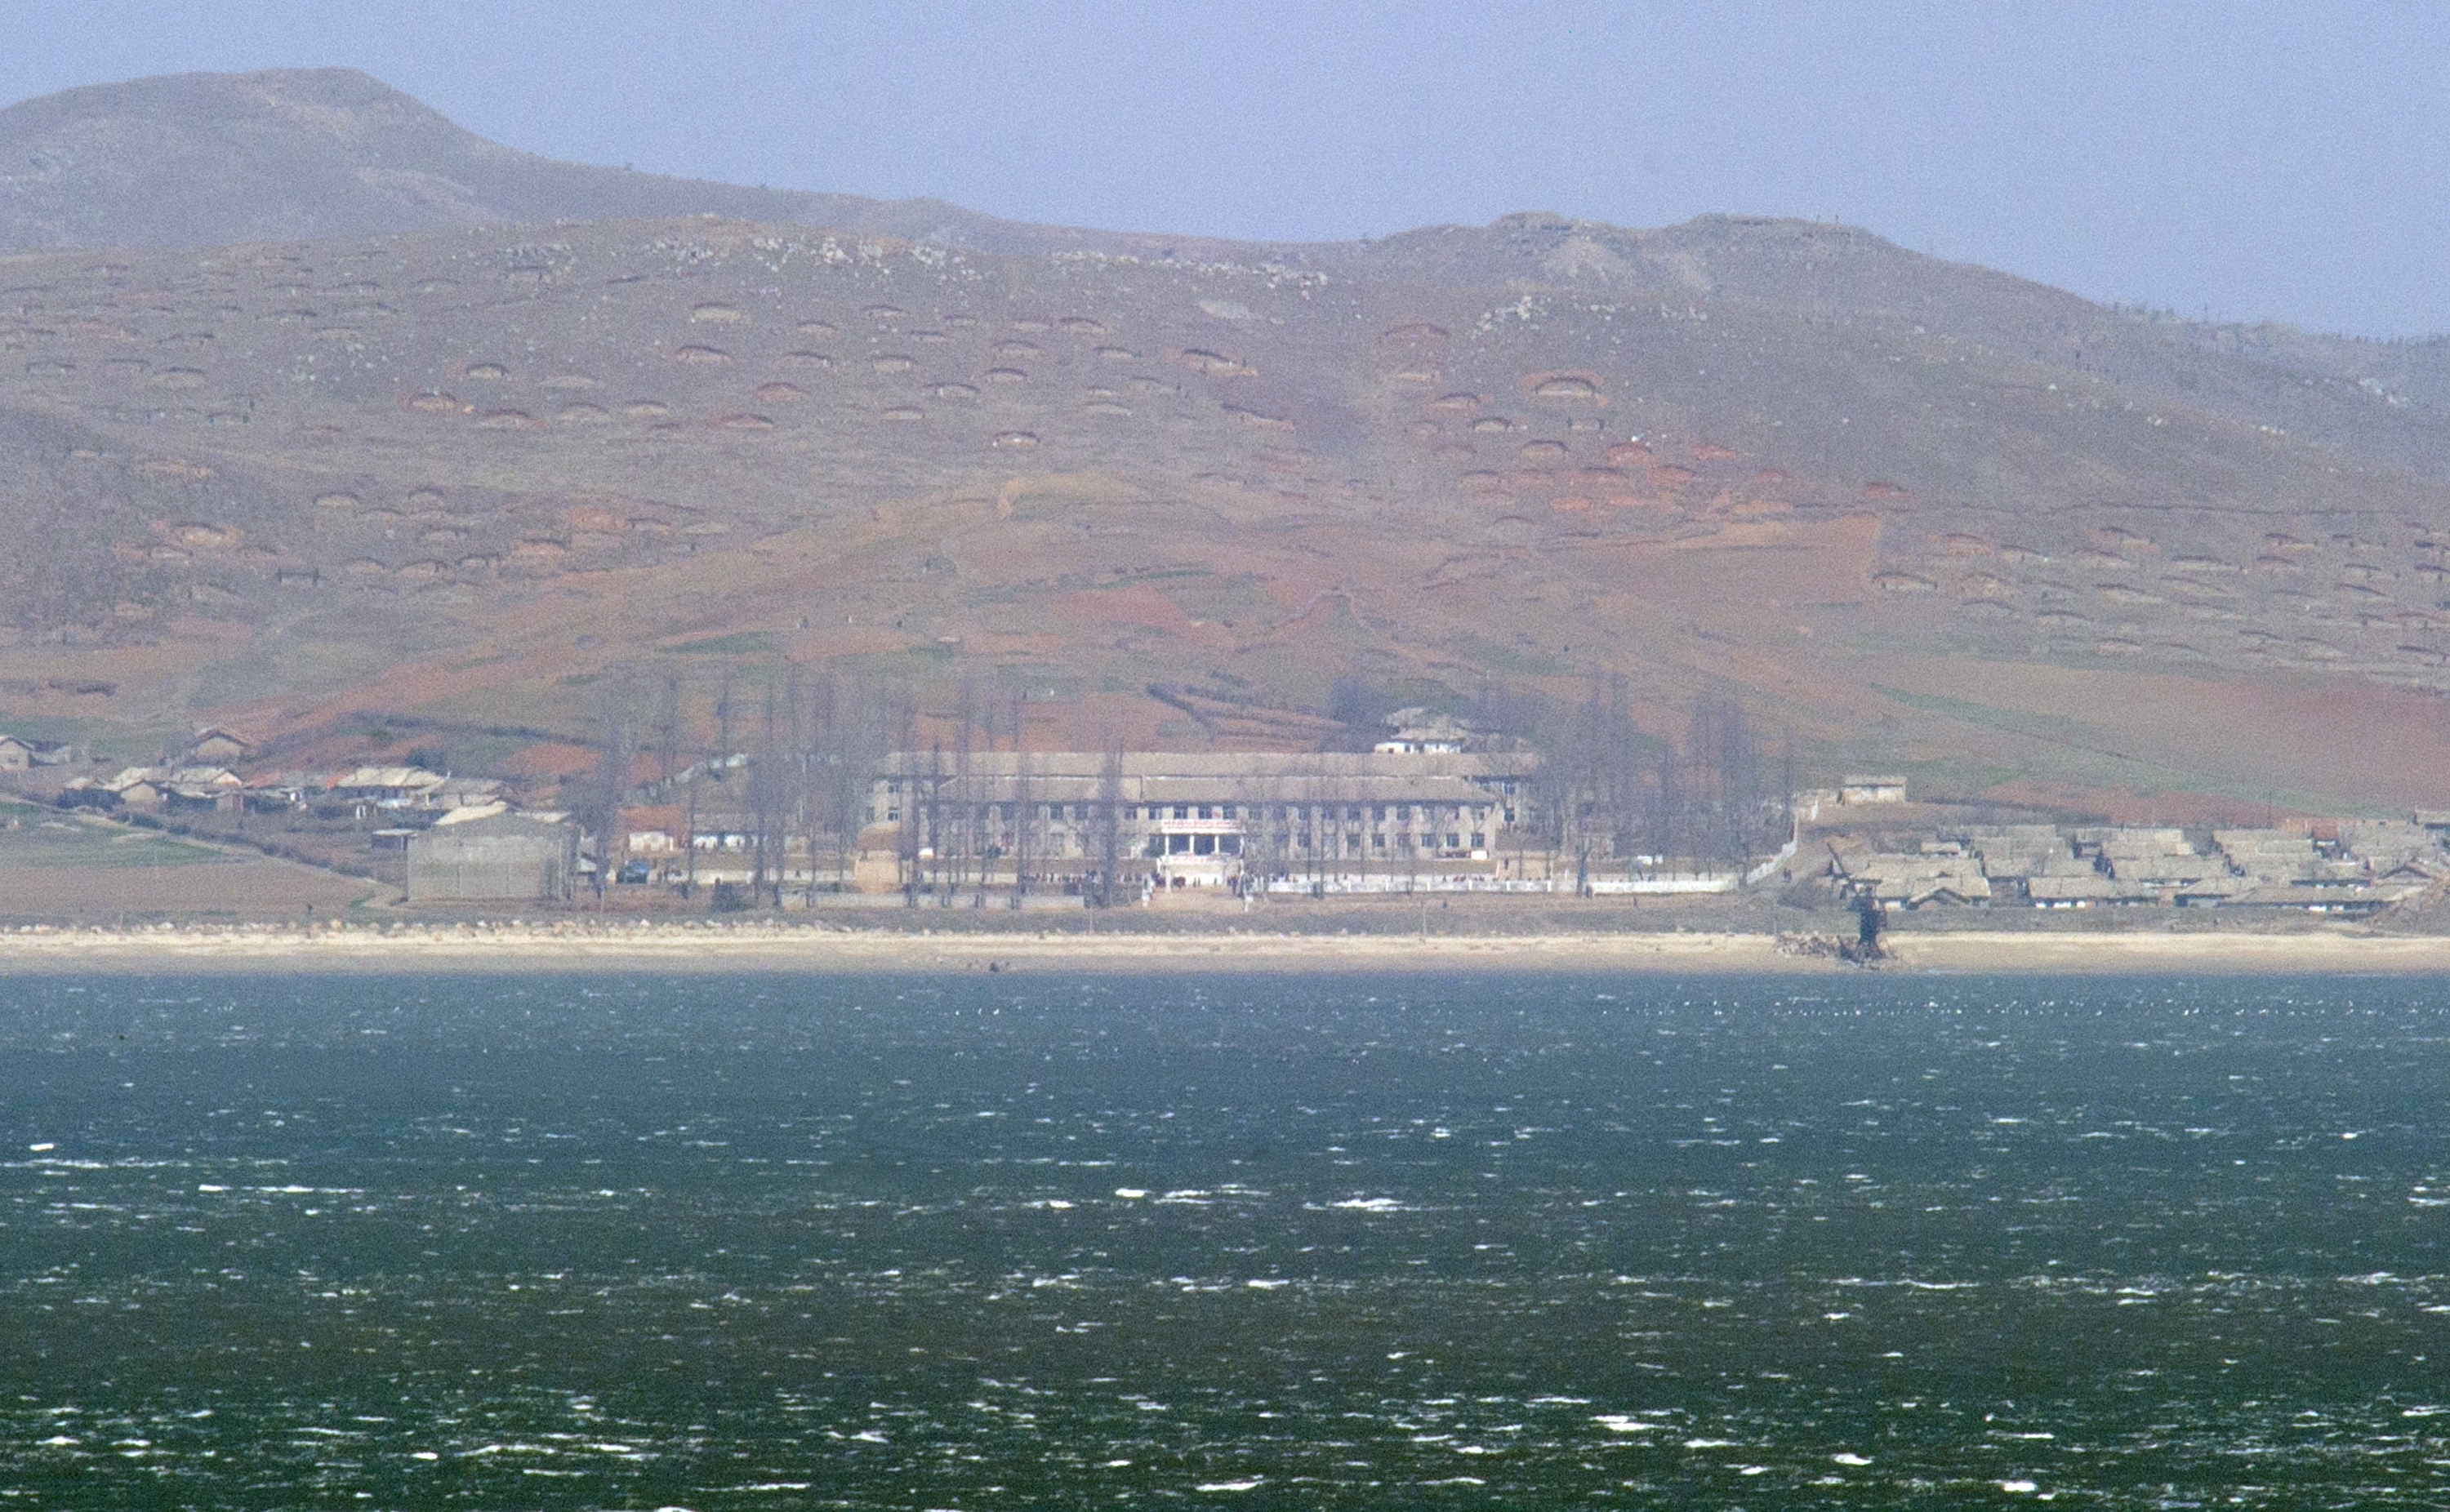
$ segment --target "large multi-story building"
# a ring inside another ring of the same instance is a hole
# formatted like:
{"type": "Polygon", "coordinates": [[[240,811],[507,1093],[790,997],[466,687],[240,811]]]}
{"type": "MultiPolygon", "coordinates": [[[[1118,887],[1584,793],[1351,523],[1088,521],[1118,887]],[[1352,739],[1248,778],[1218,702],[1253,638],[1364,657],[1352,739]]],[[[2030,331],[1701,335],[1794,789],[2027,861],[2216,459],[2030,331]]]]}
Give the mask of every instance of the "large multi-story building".
{"type": "Polygon", "coordinates": [[[871,788],[862,846],[892,847],[915,877],[996,871],[1055,881],[1139,879],[1160,888],[1235,887],[1283,879],[1389,876],[1421,867],[1491,870],[1522,816],[1532,754],[1026,752],[956,753],[931,751],[892,754],[871,788]]]}

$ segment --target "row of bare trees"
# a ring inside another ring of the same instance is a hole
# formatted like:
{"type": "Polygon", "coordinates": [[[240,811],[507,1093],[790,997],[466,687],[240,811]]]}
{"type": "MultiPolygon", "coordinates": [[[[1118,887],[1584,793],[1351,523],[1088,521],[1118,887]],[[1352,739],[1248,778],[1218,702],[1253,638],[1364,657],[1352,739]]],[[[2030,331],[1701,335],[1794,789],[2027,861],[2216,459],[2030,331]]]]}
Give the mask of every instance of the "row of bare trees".
{"type": "Polygon", "coordinates": [[[1638,863],[1702,868],[1736,864],[1777,849],[1791,833],[1794,771],[1791,740],[1773,756],[1735,699],[1709,693],[1694,699],[1681,744],[1642,730],[1624,677],[1596,677],[1578,708],[1547,709],[1538,725],[1544,760],[1532,781],[1530,814],[1541,840],[1585,876],[1595,862],[1638,863]]]}
{"type": "MultiPolygon", "coordinates": [[[[1024,690],[967,680],[935,688],[828,671],[810,679],[788,666],[754,686],[727,669],[692,721],[689,687],[672,671],[651,686],[632,676],[608,678],[598,703],[593,772],[567,788],[583,826],[594,839],[599,877],[610,864],[621,807],[637,796],[678,808],[683,891],[695,888],[700,837],[716,836],[748,855],[749,880],[742,904],[781,905],[787,892],[813,893],[848,882],[864,827],[890,824],[902,885],[911,898],[982,889],[1007,871],[1021,894],[1042,870],[1044,837],[1027,739],[1030,712],[1024,690]],[[881,809],[874,785],[895,751],[914,762],[881,809]],[[996,775],[1019,763],[1017,784],[996,775]]],[[[1121,748],[1109,743],[1088,826],[1091,901],[1116,901],[1138,885],[1134,858],[1124,854],[1121,748]]]]}
{"type": "MultiPolygon", "coordinates": [[[[653,681],[614,675],[601,691],[593,774],[570,788],[605,874],[621,805],[636,793],[678,808],[683,887],[695,887],[699,836],[720,835],[748,857],[747,903],[779,905],[791,889],[810,893],[848,882],[863,827],[890,824],[901,883],[913,901],[1011,883],[1015,904],[1048,868],[1040,774],[1029,754],[1031,708],[1022,690],[972,679],[934,687],[786,667],[754,684],[727,669],[707,697],[671,671],[653,681]],[[900,792],[879,809],[874,785],[892,752],[906,753],[900,792]]],[[[1706,868],[1736,864],[1776,849],[1790,833],[1794,767],[1788,750],[1771,751],[1734,699],[1705,694],[1691,703],[1681,742],[1645,731],[1626,681],[1595,677],[1577,702],[1493,685],[1471,699],[1465,716],[1492,742],[1528,746],[1544,757],[1519,790],[1506,797],[1507,847],[1520,864],[1537,850],[1554,878],[1639,865],[1706,868]]],[[[1338,869],[1339,819],[1326,792],[1272,787],[1244,794],[1255,823],[1243,825],[1246,873],[1271,878],[1338,869]]],[[[1093,902],[1120,902],[1139,889],[1138,858],[1125,854],[1121,750],[1104,739],[1097,796],[1070,824],[1088,855],[1065,859],[1093,902]]],[[[1392,871],[1424,863],[1415,849],[1361,861],[1392,871]]],[[[1052,743],[1081,749],[1077,732],[1052,743]]]]}
{"type": "MultiPolygon", "coordinates": [[[[1122,750],[1109,742],[1102,754],[1094,799],[1056,789],[1017,735],[1009,764],[981,762],[976,748],[962,743],[957,732],[953,746],[934,743],[924,753],[905,750],[905,761],[894,775],[899,802],[892,813],[903,889],[913,903],[922,892],[946,902],[966,888],[982,903],[987,887],[1010,871],[1009,905],[1020,908],[1039,876],[1052,870],[1053,831],[1040,815],[1051,804],[1086,811],[1069,817],[1070,832],[1082,840],[1085,856],[1068,858],[1061,870],[1094,906],[1108,906],[1128,900],[1138,887],[1138,857],[1127,853],[1122,750]]],[[[1012,730],[1021,731],[1025,711],[1016,705],[1012,730]]]]}
{"type": "Polygon", "coordinates": [[[609,863],[621,808],[634,794],[679,808],[684,889],[694,887],[699,836],[734,837],[749,856],[750,878],[744,903],[779,903],[794,882],[811,891],[847,877],[870,800],[870,784],[887,752],[907,746],[918,715],[907,687],[827,672],[809,680],[790,667],[778,678],[749,688],[729,669],[722,674],[705,722],[690,720],[680,674],[669,671],[651,689],[628,677],[609,678],[598,704],[595,769],[574,787],[576,816],[594,840],[599,877],[609,863]],[[651,706],[654,717],[641,722],[640,709],[651,706]]]}

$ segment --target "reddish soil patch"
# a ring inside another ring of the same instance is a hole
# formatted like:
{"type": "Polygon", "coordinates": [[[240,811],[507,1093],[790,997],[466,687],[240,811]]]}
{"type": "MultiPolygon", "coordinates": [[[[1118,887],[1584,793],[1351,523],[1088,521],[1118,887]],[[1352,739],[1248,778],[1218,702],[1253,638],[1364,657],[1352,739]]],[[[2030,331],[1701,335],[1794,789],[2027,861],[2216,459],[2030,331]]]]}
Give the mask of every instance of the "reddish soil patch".
{"type": "Polygon", "coordinates": [[[1057,601],[1056,609],[1068,619],[1102,627],[1130,627],[1158,630],[1186,636],[1197,631],[1191,616],[1158,591],[1143,583],[1111,589],[1084,591],[1068,594],[1057,601]]]}
{"type": "Polygon", "coordinates": [[[518,750],[502,763],[504,773],[515,777],[549,777],[563,779],[592,771],[598,761],[598,753],[587,746],[554,743],[540,743],[518,750]]]}
{"type": "Polygon", "coordinates": [[[1987,708],[2042,722],[2068,741],[2121,756],[2169,775],[2149,785],[2155,793],[2202,792],[2206,804],[2260,812],[2254,794],[2298,794],[2396,810],[2439,804],[2450,760],[2450,727],[2441,719],[2441,700],[2429,694],[2341,683],[2262,684],[2236,678],[2190,678],[2163,673],[1911,656],[1891,661],[1870,675],[1876,681],[1915,691],[1978,701],[1987,708]]]}

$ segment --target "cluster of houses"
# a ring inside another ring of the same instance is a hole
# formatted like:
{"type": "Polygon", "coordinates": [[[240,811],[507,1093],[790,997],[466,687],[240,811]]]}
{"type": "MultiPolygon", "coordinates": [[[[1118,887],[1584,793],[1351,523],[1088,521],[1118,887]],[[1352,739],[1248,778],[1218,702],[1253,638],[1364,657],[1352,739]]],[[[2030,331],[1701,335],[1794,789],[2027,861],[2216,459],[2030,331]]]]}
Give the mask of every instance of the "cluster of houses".
{"type": "Polygon", "coordinates": [[[64,766],[83,761],[85,753],[82,748],[69,744],[38,742],[0,732],[0,772],[24,772],[34,768],[64,766]]]}
{"type": "Polygon", "coordinates": [[[2203,844],[2182,828],[2152,826],[1973,825],[1933,833],[1913,851],[1889,850],[1854,837],[1826,836],[1827,875],[1842,893],[1887,910],[1950,906],[2106,907],[2146,905],[2280,909],[2350,915],[2371,913],[2450,878],[2450,815],[2422,812],[2412,821],[2333,821],[2267,828],[2214,828],[2203,844]]]}
{"type": "Polygon", "coordinates": [[[237,767],[252,751],[247,740],[225,729],[208,727],[168,761],[125,766],[111,773],[80,775],[61,785],[60,800],[71,805],[145,813],[313,811],[325,817],[360,821],[397,815],[406,823],[393,831],[377,830],[378,837],[400,837],[450,812],[501,803],[503,784],[492,779],[456,777],[411,766],[363,766],[339,773],[282,772],[245,778],[237,767]]]}

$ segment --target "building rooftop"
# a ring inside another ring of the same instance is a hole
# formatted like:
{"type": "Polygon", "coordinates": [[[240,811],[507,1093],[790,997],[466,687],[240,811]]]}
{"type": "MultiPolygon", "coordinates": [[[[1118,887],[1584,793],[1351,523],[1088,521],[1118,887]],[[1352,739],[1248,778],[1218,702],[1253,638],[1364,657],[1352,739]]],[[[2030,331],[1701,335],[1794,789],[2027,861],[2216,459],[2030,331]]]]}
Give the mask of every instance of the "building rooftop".
{"type": "MultiPolygon", "coordinates": [[[[1538,766],[1533,753],[1244,752],[1122,752],[1118,761],[1126,779],[1229,780],[1250,778],[1449,776],[1467,778],[1525,773],[1538,766]]],[[[965,760],[972,776],[1014,778],[1025,758],[1030,778],[1100,779],[1107,758],[1104,752],[973,752],[965,759],[951,751],[908,751],[887,754],[880,767],[887,776],[953,775],[965,760]]]]}

